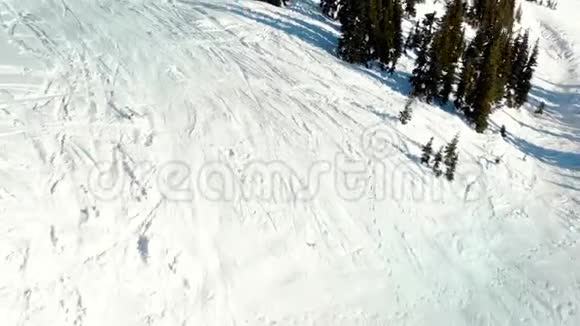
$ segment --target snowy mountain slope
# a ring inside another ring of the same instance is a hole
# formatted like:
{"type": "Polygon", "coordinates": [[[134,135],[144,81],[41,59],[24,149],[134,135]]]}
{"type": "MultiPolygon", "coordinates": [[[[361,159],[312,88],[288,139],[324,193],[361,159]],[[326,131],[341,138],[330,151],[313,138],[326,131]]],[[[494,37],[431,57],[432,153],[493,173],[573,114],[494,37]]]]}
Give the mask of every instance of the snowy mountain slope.
{"type": "Polygon", "coordinates": [[[0,311],[4,325],[423,325],[577,325],[580,320],[580,172],[578,66],[580,35],[575,28],[576,1],[563,0],[556,12],[525,2],[523,22],[541,40],[542,54],[531,102],[547,101],[547,115],[534,117],[532,107],[495,112],[492,133],[478,135],[453,113],[418,103],[411,124],[401,127],[396,118],[406,100],[411,59],[405,59],[393,77],[343,63],[334,56],[339,28],[319,15],[315,2],[295,1],[287,10],[252,1],[5,0],[1,2],[0,107],[0,311]],[[453,185],[436,178],[417,162],[421,146],[433,135],[438,147],[457,134],[461,134],[459,175],[453,185]],[[297,174],[308,186],[308,192],[267,180],[252,182],[253,173],[268,175],[274,171],[287,181],[297,174]],[[510,135],[505,141],[496,132],[505,123],[510,135]],[[358,192],[353,175],[367,187],[358,192]]]}

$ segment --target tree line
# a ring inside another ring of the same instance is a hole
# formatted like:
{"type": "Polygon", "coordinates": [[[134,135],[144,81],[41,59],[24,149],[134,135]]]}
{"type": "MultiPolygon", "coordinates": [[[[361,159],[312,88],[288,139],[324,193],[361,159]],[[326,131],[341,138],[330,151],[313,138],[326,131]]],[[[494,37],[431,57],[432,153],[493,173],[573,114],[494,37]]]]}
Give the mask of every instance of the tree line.
{"type": "MultiPolygon", "coordinates": [[[[514,0],[473,0],[471,6],[462,0],[447,0],[445,14],[438,18],[435,13],[429,13],[417,21],[407,38],[403,37],[402,18],[416,16],[415,6],[425,0],[321,0],[320,7],[324,14],[341,22],[342,35],[338,43],[338,56],[349,63],[362,64],[368,67],[375,65],[384,70],[393,73],[401,55],[409,51],[416,55],[415,66],[409,81],[411,85],[411,97],[430,103],[445,104],[452,99],[454,105],[475,127],[476,131],[482,133],[487,129],[489,116],[494,109],[504,105],[511,107],[520,107],[526,102],[531,88],[531,81],[537,65],[538,42],[531,42],[528,31],[516,31],[515,24],[521,17],[521,7],[516,10],[514,0]],[[467,43],[465,36],[466,24],[476,29],[476,35],[467,43]]],[[[279,6],[285,4],[285,0],[262,0],[279,6]]],[[[410,118],[409,112],[403,119],[406,123],[410,118]]]]}
{"type": "Polygon", "coordinates": [[[531,80],[537,65],[538,42],[531,44],[528,31],[519,32],[515,31],[515,22],[521,18],[521,8],[515,9],[515,0],[474,0],[471,6],[461,0],[447,0],[445,14],[438,18],[435,13],[430,13],[418,20],[408,37],[404,39],[401,26],[404,17],[412,17],[416,15],[415,5],[423,0],[321,0],[322,12],[342,23],[342,34],[338,46],[338,56],[348,62],[369,66],[376,63],[381,69],[393,72],[401,55],[409,50],[417,56],[410,80],[412,97],[430,103],[445,104],[452,98],[455,106],[474,125],[477,132],[483,133],[488,128],[488,118],[493,109],[502,106],[519,107],[526,102],[531,86],[531,80]],[[467,24],[476,29],[476,35],[468,43],[465,39],[465,28],[467,24]]]}

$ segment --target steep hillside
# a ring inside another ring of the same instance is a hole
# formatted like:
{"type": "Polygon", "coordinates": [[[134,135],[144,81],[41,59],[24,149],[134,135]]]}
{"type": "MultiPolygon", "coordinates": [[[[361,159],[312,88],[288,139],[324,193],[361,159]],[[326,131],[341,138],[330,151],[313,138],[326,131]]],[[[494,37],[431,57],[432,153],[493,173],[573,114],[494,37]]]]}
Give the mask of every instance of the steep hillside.
{"type": "MultiPolygon", "coordinates": [[[[334,54],[341,27],[322,16],[315,1],[295,0],[288,9],[253,1],[131,0],[2,0],[0,8],[0,205],[0,319],[3,325],[338,325],[579,325],[580,319],[580,37],[575,16],[580,7],[576,0],[561,0],[557,11],[524,2],[522,22],[541,43],[540,63],[528,107],[496,111],[489,132],[479,135],[454,111],[418,103],[412,121],[404,127],[397,118],[407,99],[412,58],[404,58],[393,76],[342,62],[334,54]],[[447,182],[419,163],[420,147],[433,136],[437,149],[458,134],[460,161],[455,182],[447,182]],[[534,116],[535,104],[546,101],[546,115],[534,116]],[[498,133],[501,124],[508,128],[506,140],[498,133]]],[[[433,7],[430,2],[418,10],[420,15],[433,7]]]]}

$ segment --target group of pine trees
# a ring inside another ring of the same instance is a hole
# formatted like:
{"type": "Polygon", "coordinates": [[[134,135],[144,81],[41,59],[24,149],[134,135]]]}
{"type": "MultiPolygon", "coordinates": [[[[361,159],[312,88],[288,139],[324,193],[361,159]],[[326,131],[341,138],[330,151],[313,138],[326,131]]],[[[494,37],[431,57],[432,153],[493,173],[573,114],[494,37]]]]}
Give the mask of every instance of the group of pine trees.
{"type": "Polygon", "coordinates": [[[425,100],[430,103],[435,100],[443,103],[447,102],[455,84],[457,63],[464,48],[463,11],[463,5],[462,0],[449,0],[446,13],[441,19],[436,19],[434,13],[426,15],[421,27],[408,37],[411,41],[405,42],[417,50],[417,58],[415,68],[410,79],[412,88],[411,95],[425,100]]]}
{"type": "MultiPolygon", "coordinates": [[[[515,9],[515,0],[472,0],[470,5],[462,0],[447,0],[446,11],[442,17],[437,17],[435,13],[428,14],[418,21],[406,39],[403,39],[402,24],[403,16],[416,16],[415,5],[425,0],[321,0],[320,4],[323,14],[342,22],[342,34],[338,46],[338,56],[347,62],[367,65],[376,64],[382,69],[393,72],[401,55],[409,50],[416,53],[415,66],[410,77],[411,97],[431,103],[445,104],[452,98],[455,105],[475,127],[476,131],[482,133],[487,129],[489,116],[493,109],[501,104],[513,107],[519,107],[526,103],[531,86],[531,81],[537,65],[538,43],[530,44],[528,31],[517,33],[514,26],[521,16],[521,8],[515,9]],[[466,44],[464,24],[468,24],[476,29],[476,35],[466,44]]],[[[411,100],[401,113],[400,120],[405,125],[411,118],[411,100]]],[[[277,5],[285,4],[287,0],[261,0],[277,5]]],[[[545,0],[555,4],[555,0],[545,0]]]]}
{"type": "MultiPolygon", "coordinates": [[[[336,19],[338,18],[338,14],[343,6],[348,0],[320,0],[320,6],[322,9],[323,14],[331,18],[336,19]]],[[[401,3],[403,7],[404,12],[409,16],[413,17],[416,15],[416,11],[415,7],[417,3],[421,3],[425,0],[402,0],[401,3]]],[[[361,0],[362,3],[365,0],[361,0]]]]}
{"type": "MultiPolygon", "coordinates": [[[[348,62],[368,65],[372,62],[376,62],[382,69],[393,71],[403,50],[403,36],[402,27],[403,9],[401,0],[341,0],[337,16],[342,25],[342,36],[339,41],[338,51],[339,57],[348,62]]],[[[327,1],[324,3],[336,3],[333,1],[327,1]]]]}
{"type": "Polygon", "coordinates": [[[417,25],[406,44],[417,52],[417,61],[411,77],[412,95],[428,102],[436,101],[442,104],[448,103],[451,93],[455,96],[454,104],[475,126],[477,132],[484,132],[488,126],[488,117],[496,105],[504,103],[511,107],[519,107],[526,102],[531,86],[531,80],[537,64],[538,44],[530,46],[528,32],[517,34],[513,31],[516,14],[514,0],[476,0],[471,8],[466,8],[462,0],[449,0],[445,15],[439,19],[434,19],[432,14],[426,15],[421,25],[417,25]],[[463,23],[464,21],[477,28],[476,36],[469,43],[465,45],[463,23]]]}
{"type": "MultiPolygon", "coordinates": [[[[342,24],[342,36],[339,41],[338,54],[344,61],[367,65],[375,63],[385,70],[393,71],[401,54],[409,50],[416,53],[416,61],[410,80],[412,97],[431,103],[445,104],[453,97],[455,107],[464,113],[467,119],[474,124],[477,132],[484,132],[488,126],[488,118],[493,109],[501,104],[517,108],[526,102],[531,86],[531,80],[537,64],[538,44],[530,44],[528,32],[516,33],[514,25],[521,15],[521,9],[515,10],[515,0],[473,0],[471,6],[462,0],[448,0],[445,14],[439,18],[433,13],[427,14],[417,23],[404,41],[401,26],[403,15],[414,16],[416,3],[423,0],[321,0],[322,11],[330,17],[337,17],[342,24]],[[476,36],[467,44],[465,40],[465,23],[477,29],[476,36]]],[[[404,124],[410,120],[410,106],[401,112],[401,120],[404,124]]]]}
{"type": "Polygon", "coordinates": [[[456,135],[446,146],[442,147],[435,153],[433,151],[433,137],[423,146],[422,150],[421,163],[431,167],[436,176],[439,177],[444,174],[447,180],[453,181],[455,177],[455,173],[459,158],[458,151],[457,153],[458,147],[459,137],[456,135]],[[442,163],[445,167],[445,171],[442,170],[442,163]]]}

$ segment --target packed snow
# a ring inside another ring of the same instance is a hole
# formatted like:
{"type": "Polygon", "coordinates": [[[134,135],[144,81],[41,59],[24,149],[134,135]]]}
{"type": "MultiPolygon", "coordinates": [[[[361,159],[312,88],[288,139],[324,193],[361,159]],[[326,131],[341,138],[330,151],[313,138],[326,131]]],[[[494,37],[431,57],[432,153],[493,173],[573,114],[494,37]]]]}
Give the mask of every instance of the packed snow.
{"type": "MultiPolygon", "coordinates": [[[[492,115],[492,129],[478,135],[458,113],[417,102],[412,121],[403,127],[396,117],[407,101],[413,57],[405,57],[393,75],[346,63],[335,57],[340,25],[323,17],[314,0],[295,0],[285,9],[254,1],[140,0],[1,0],[0,5],[0,311],[0,325],[301,325],[580,325],[580,33],[577,19],[580,1],[561,0],[556,11],[524,0],[522,24],[541,43],[540,59],[529,104],[521,109],[500,109],[492,115]],[[453,184],[438,178],[419,162],[420,147],[433,136],[436,149],[458,134],[461,161],[453,184]],[[548,104],[544,116],[532,114],[541,100],[548,104]],[[508,138],[498,135],[501,125],[507,126],[508,138]]],[[[419,16],[441,5],[429,2],[419,9],[419,16]]]]}

